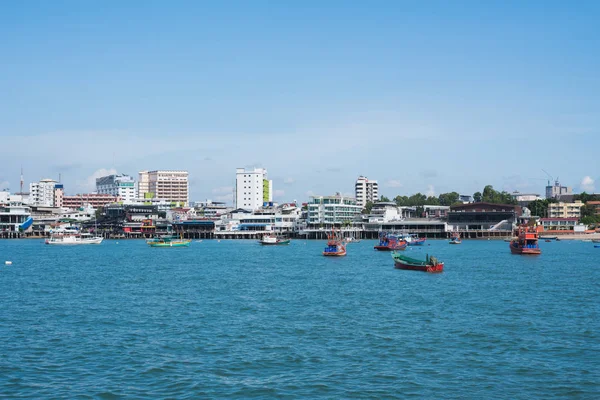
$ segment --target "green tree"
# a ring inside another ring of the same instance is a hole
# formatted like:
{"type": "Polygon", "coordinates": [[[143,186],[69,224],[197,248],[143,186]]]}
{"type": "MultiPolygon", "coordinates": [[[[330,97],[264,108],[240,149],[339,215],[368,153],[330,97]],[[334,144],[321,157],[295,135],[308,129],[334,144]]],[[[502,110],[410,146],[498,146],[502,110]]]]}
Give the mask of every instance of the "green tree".
{"type": "Polygon", "coordinates": [[[482,196],[481,192],[476,192],[473,194],[473,198],[474,202],[481,202],[482,200],[482,196]]]}
{"type": "Polygon", "coordinates": [[[417,194],[414,194],[408,198],[408,205],[411,206],[420,206],[424,205],[427,199],[426,195],[419,193],[415,193],[417,194]]]}
{"type": "Polygon", "coordinates": [[[98,207],[95,211],[95,217],[97,220],[101,218],[103,214],[103,207],[98,207]]]}
{"type": "Polygon", "coordinates": [[[451,192],[449,193],[443,193],[438,196],[439,204],[443,206],[449,206],[458,203],[460,195],[456,192],[451,192]]]}
{"type": "Polygon", "coordinates": [[[390,199],[385,196],[381,196],[380,201],[383,202],[390,202],[390,199]]]}
{"type": "Polygon", "coordinates": [[[437,197],[433,196],[429,196],[425,201],[424,205],[440,205],[439,199],[437,197]]]}
{"type": "Polygon", "coordinates": [[[416,209],[416,216],[419,217],[423,217],[425,211],[423,206],[417,206],[416,209]]]}
{"type": "Polygon", "coordinates": [[[395,202],[397,206],[408,206],[408,197],[406,196],[402,196],[398,195],[394,198],[394,202],[395,202]]]}
{"type": "Polygon", "coordinates": [[[547,199],[539,199],[541,200],[536,200],[529,203],[527,207],[528,207],[531,212],[532,215],[541,217],[545,217],[547,216],[547,212],[548,206],[549,203],[547,199]]]}
{"type": "Polygon", "coordinates": [[[365,206],[362,211],[362,214],[370,214],[374,203],[368,200],[365,206]]]}

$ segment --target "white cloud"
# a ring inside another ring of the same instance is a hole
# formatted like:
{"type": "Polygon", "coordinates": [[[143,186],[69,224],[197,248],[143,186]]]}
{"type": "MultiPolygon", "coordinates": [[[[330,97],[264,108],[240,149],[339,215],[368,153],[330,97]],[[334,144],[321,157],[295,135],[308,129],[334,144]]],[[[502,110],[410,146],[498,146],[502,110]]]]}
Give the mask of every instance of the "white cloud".
{"type": "Polygon", "coordinates": [[[580,186],[581,190],[587,192],[594,192],[595,188],[595,184],[594,186],[595,181],[589,176],[585,176],[582,180],[580,186]]]}
{"type": "Polygon", "coordinates": [[[118,174],[117,173],[116,169],[108,169],[102,168],[95,171],[92,175],[88,176],[85,180],[81,181],[77,181],[77,185],[80,190],[85,193],[89,193],[96,190],[96,179],[102,177],[114,174],[118,174]]]}
{"type": "Polygon", "coordinates": [[[212,188],[212,193],[215,194],[222,194],[220,195],[227,194],[233,197],[233,187],[231,186],[224,186],[213,189],[212,188]]]}
{"type": "Polygon", "coordinates": [[[294,178],[288,177],[284,179],[283,183],[286,184],[291,184],[295,182],[294,178]]]}
{"type": "Polygon", "coordinates": [[[273,196],[276,197],[281,197],[285,196],[285,191],[280,189],[278,190],[274,190],[273,196]]]}
{"type": "Polygon", "coordinates": [[[435,196],[435,189],[433,185],[428,185],[428,189],[426,193],[426,194],[428,197],[433,196],[435,196]]]}
{"type": "Polygon", "coordinates": [[[388,180],[385,184],[386,187],[395,188],[399,188],[403,186],[401,182],[398,180],[388,180]]]}

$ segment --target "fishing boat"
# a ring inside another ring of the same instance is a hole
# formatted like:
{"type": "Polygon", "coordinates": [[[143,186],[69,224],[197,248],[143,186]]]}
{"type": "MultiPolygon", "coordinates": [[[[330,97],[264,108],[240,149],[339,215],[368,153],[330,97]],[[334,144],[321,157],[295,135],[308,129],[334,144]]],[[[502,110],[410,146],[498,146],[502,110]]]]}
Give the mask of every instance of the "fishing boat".
{"type": "Polygon", "coordinates": [[[421,246],[425,244],[426,238],[419,238],[413,235],[409,235],[404,238],[405,241],[406,239],[408,246],[421,246]]]}
{"type": "Polygon", "coordinates": [[[592,242],[595,243],[600,243],[600,239],[592,239],[592,242]]]}
{"type": "Polygon", "coordinates": [[[373,247],[374,249],[380,251],[388,251],[401,250],[405,250],[407,246],[407,242],[395,235],[389,234],[382,231],[379,235],[379,243],[373,247]]]}
{"type": "Polygon", "coordinates": [[[542,254],[538,244],[538,233],[535,227],[531,226],[520,226],[518,229],[518,233],[517,237],[510,242],[509,246],[512,254],[529,255],[537,255],[542,254]]]}
{"type": "Polygon", "coordinates": [[[276,236],[273,234],[268,234],[270,235],[265,235],[260,239],[258,243],[262,245],[286,245],[290,244],[291,240],[290,239],[286,239],[280,238],[276,236]]]}
{"type": "Polygon", "coordinates": [[[594,248],[600,248],[600,244],[596,244],[595,243],[594,248]]]}
{"type": "Polygon", "coordinates": [[[97,244],[101,244],[104,238],[100,237],[95,237],[90,234],[82,233],[57,233],[59,234],[54,234],[49,238],[45,240],[45,243],[49,245],[76,245],[97,244]]]}
{"type": "Polygon", "coordinates": [[[461,244],[462,242],[459,233],[456,233],[451,236],[451,241],[450,239],[449,244],[461,244]]]}
{"type": "Polygon", "coordinates": [[[151,247],[161,247],[159,248],[168,247],[189,247],[192,240],[186,240],[182,238],[172,237],[157,237],[159,238],[150,239],[145,242],[151,247]]]}
{"type": "Polygon", "coordinates": [[[539,236],[539,239],[544,240],[555,240],[559,238],[556,236],[539,236]]]}
{"type": "Polygon", "coordinates": [[[414,270],[432,273],[436,273],[443,272],[444,263],[437,260],[437,258],[432,256],[427,255],[425,261],[420,260],[408,257],[401,254],[397,252],[393,252],[392,257],[394,261],[395,268],[399,269],[408,270],[414,270]]]}
{"type": "Polygon", "coordinates": [[[328,236],[327,246],[325,248],[323,252],[324,256],[346,256],[346,243],[332,228],[332,232],[328,236]]]}

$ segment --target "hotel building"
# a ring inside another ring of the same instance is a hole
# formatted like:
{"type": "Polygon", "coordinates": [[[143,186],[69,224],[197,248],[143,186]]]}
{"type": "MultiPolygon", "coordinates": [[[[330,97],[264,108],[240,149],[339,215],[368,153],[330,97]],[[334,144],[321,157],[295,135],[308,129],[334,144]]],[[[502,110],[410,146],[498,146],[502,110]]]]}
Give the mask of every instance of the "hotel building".
{"type": "Polygon", "coordinates": [[[127,175],[122,174],[118,175],[111,175],[99,178],[96,179],[96,190],[98,194],[108,194],[114,196],[120,197],[122,201],[129,203],[134,201],[137,197],[136,184],[133,178],[127,175]]]}
{"type": "Polygon", "coordinates": [[[351,222],[356,216],[360,214],[363,208],[357,204],[356,199],[337,194],[334,196],[311,196],[308,205],[308,223],[309,227],[321,227],[330,228],[334,226],[339,226],[347,221],[351,222]]]}
{"type": "Polygon", "coordinates": [[[178,203],[181,205],[187,205],[189,202],[189,175],[187,171],[177,170],[158,170],[154,171],[143,171],[139,172],[139,198],[153,198],[164,199],[172,203],[178,203]]]}
{"type": "Polygon", "coordinates": [[[376,203],[379,199],[378,186],[378,182],[375,180],[368,180],[367,177],[361,176],[357,179],[355,186],[355,190],[356,204],[359,206],[364,208],[368,202],[376,203]]]}
{"type": "Polygon", "coordinates": [[[262,207],[264,203],[268,203],[273,201],[272,195],[273,191],[272,180],[267,180],[267,170],[262,168],[256,168],[252,170],[247,170],[243,168],[236,168],[236,175],[235,200],[235,207],[253,211],[262,207]]]}

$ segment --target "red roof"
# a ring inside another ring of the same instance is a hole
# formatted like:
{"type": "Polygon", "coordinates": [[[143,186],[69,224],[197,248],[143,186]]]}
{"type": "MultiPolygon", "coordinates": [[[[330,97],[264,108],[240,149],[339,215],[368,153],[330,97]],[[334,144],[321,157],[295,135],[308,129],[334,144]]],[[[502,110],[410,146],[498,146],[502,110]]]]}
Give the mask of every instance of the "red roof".
{"type": "Polygon", "coordinates": [[[541,218],[540,221],[577,221],[580,219],[576,218],[541,218]]]}

